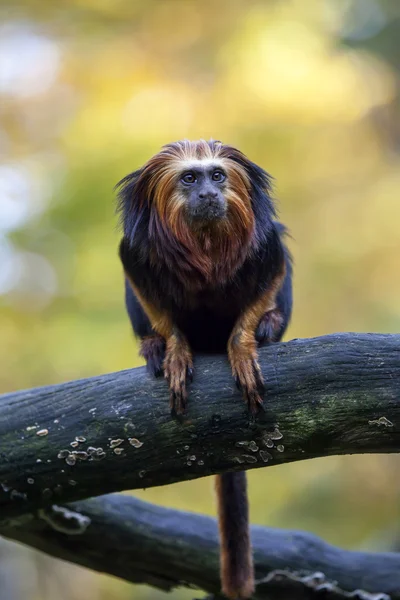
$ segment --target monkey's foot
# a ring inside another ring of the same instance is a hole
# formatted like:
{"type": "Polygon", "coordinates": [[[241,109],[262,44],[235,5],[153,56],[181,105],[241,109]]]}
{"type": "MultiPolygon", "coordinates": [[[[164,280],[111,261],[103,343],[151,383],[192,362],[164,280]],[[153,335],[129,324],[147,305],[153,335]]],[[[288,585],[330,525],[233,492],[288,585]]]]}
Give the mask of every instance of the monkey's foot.
{"type": "Polygon", "coordinates": [[[148,371],[157,378],[163,373],[163,363],[165,356],[165,352],[166,344],[164,338],[158,334],[144,337],[141,342],[140,354],[145,358],[148,371]]]}
{"type": "Polygon", "coordinates": [[[185,340],[181,339],[174,335],[167,343],[167,349],[164,364],[164,375],[169,384],[170,392],[170,404],[171,412],[176,415],[180,415],[184,412],[187,402],[187,383],[192,381],[193,377],[193,361],[190,349],[185,340]]]}
{"type": "Polygon", "coordinates": [[[257,342],[261,344],[274,342],[278,340],[280,336],[281,330],[284,322],[283,317],[279,310],[275,309],[265,313],[261,319],[256,332],[256,338],[257,342]]]}

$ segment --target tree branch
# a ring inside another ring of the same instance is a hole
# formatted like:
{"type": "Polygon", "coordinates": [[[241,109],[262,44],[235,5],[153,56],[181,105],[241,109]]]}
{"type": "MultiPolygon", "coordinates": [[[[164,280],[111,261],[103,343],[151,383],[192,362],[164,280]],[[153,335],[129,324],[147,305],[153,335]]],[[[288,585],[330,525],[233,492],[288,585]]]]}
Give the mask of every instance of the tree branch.
{"type": "Polygon", "coordinates": [[[53,503],[59,504],[115,491],[155,486],[204,476],[228,470],[254,468],[292,461],[336,454],[375,452],[398,452],[400,448],[400,335],[342,334],[276,344],[261,350],[260,357],[267,388],[264,413],[251,423],[239,392],[233,384],[226,357],[197,357],[196,376],[190,391],[190,403],[185,420],[179,422],[170,418],[165,381],[149,379],[143,368],[47,387],[7,394],[0,397],[0,514],[3,521],[53,503]]]}
{"type": "MultiPolygon", "coordinates": [[[[90,521],[90,525],[79,535],[66,535],[55,530],[43,519],[28,517],[0,529],[2,535],[29,545],[52,555],[98,571],[103,571],[136,583],[145,583],[167,591],[182,585],[199,588],[213,594],[218,593],[219,587],[217,526],[213,518],[159,507],[121,494],[111,495],[74,503],[67,507],[90,521]]],[[[255,554],[256,576],[259,582],[254,598],[267,600],[302,600],[322,597],[337,600],[348,598],[365,600],[400,600],[400,555],[392,553],[378,554],[347,551],[336,548],[307,533],[252,526],[252,538],[255,554]]]]}

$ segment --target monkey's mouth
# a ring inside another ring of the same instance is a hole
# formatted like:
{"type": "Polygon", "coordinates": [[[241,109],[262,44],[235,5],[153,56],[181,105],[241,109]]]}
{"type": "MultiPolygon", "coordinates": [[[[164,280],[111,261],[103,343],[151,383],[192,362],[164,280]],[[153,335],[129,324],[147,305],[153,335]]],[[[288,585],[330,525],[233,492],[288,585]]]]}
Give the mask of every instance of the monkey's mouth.
{"type": "Polygon", "coordinates": [[[226,204],[218,200],[213,199],[204,201],[194,206],[189,207],[188,211],[188,216],[190,221],[197,225],[203,224],[209,224],[213,222],[217,222],[226,217],[227,211],[226,204]]]}

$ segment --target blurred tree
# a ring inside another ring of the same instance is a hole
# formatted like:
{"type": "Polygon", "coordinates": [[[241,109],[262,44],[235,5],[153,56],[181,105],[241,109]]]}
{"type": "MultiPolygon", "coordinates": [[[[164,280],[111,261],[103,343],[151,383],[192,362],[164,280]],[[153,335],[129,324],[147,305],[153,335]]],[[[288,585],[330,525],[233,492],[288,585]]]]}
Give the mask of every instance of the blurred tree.
{"type": "MultiPolygon", "coordinates": [[[[5,391],[66,380],[139,365],[138,354],[123,307],[122,277],[116,254],[118,235],[112,188],[120,178],[140,165],[166,141],[182,138],[213,137],[235,144],[274,175],[282,216],[294,235],[291,246],[295,259],[295,313],[288,337],[312,336],[337,331],[399,331],[400,279],[395,277],[400,253],[399,57],[400,5],[396,0],[221,0],[217,3],[188,0],[113,0],[71,0],[67,3],[49,3],[42,0],[4,0],[0,5],[0,320],[2,340],[0,347],[0,391],[5,391]]],[[[305,527],[343,545],[356,545],[399,516],[399,491],[393,473],[397,466],[395,459],[369,457],[364,459],[332,458],[305,465],[293,465],[250,476],[254,522],[305,527]],[[367,490],[359,507],[359,487],[367,490]],[[343,518],[352,509],[351,524],[343,518]]],[[[146,493],[146,497],[173,506],[214,513],[207,482],[201,481],[146,493]]],[[[85,585],[71,583],[71,598],[149,597],[147,590],[134,590],[95,575],[87,577],[85,585]]],[[[33,585],[29,599],[51,597],[33,585]]]]}

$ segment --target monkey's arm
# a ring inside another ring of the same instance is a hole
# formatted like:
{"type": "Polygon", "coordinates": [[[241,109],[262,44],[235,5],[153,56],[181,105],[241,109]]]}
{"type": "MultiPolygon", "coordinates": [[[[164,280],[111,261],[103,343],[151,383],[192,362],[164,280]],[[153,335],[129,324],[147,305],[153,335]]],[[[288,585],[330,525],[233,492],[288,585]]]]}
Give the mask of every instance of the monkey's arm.
{"type": "Polygon", "coordinates": [[[120,257],[124,267],[126,281],[131,293],[140,305],[151,326],[150,330],[148,335],[141,335],[141,354],[145,359],[150,370],[156,374],[163,369],[165,377],[168,381],[170,389],[170,408],[177,414],[181,414],[185,407],[187,399],[187,380],[192,378],[193,372],[193,363],[191,350],[184,334],[176,326],[172,316],[168,311],[163,310],[142,291],[141,278],[133,265],[137,264],[133,258],[127,243],[122,239],[120,246],[120,257]],[[165,351],[165,356],[163,364],[161,364],[165,351]]]}
{"type": "Polygon", "coordinates": [[[238,386],[242,390],[250,411],[255,414],[262,403],[262,396],[264,389],[262,374],[258,362],[256,332],[262,319],[268,319],[273,322],[277,318],[281,326],[280,317],[277,308],[277,297],[285,279],[286,269],[285,261],[282,260],[279,270],[263,293],[242,312],[235,324],[228,342],[228,355],[234,377],[238,386]]]}

